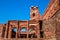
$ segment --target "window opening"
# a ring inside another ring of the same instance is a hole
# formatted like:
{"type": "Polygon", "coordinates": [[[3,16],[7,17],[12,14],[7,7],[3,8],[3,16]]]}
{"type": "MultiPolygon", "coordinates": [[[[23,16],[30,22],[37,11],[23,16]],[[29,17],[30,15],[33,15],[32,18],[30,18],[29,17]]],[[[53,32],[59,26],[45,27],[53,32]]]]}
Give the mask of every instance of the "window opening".
{"type": "Polygon", "coordinates": [[[20,32],[21,31],[22,32],[26,32],[27,29],[25,27],[21,28],[20,32]]]}
{"type": "Polygon", "coordinates": [[[40,38],[43,38],[43,31],[40,31],[40,38]]]}
{"type": "Polygon", "coordinates": [[[33,13],[33,18],[35,15],[35,13],[33,13]]]}
{"type": "Polygon", "coordinates": [[[44,22],[40,21],[39,22],[40,28],[39,26],[40,30],[42,30],[42,23],[44,22]]]}
{"type": "Polygon", "coordinates": [[[12,29],[12,34],[11,38],[15,38],[16,36],[16,31],[17,31],[16,27],[12,29]]]}

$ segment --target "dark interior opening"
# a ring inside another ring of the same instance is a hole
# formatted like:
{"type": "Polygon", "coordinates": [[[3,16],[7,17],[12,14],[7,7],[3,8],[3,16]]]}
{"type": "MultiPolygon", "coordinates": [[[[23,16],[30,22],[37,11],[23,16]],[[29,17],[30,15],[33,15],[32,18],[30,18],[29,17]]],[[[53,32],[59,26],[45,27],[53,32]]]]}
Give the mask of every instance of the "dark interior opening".
{"type": "Polygon", "coordinates": [[[4,38],[6,27],[3,27],[2,36],[2,38],[4,38]]]}
{"type": "Polygon", "coordinates": [[[43,33],[44,35],[43,31],[40,31],[40,38],[43,38],[43,33]]]}
{"type": "Polygon", "coordinates": [[[13,27],[12,32],[11,38],[16,38],[16,31],[15,33],[14,29],[13,27]]]}
{"type": "Polygon", "coordinates": [[[30,7],[33,9],[35,7],[30,7]]]}
{"type": "Polygon", "coordinates": [[[34,7],[30,7],[34,10],[36,9],[34,7]]]}
{"type": "Polygon", "coordinates": [[[27,34],[21,34],[20,33],[19,38],[27,38],[27,34]]]}
{"type": "Polygon", "coordinates": [[[33,13],[33,18],[35,15],[35,13],[33,13]]]}
{"type": "Polygon", "coordinates": [[[44,22],[40,21],[39,20],[39,24],[40,28],[39,26],[40,30],[42,30],[42,23],[44,22]]]}
{"type": "Polygon", "coordinates": [[[30,34],[29,33],[28,38],[36,38],[38,37],[34,34],[30,34]]]}

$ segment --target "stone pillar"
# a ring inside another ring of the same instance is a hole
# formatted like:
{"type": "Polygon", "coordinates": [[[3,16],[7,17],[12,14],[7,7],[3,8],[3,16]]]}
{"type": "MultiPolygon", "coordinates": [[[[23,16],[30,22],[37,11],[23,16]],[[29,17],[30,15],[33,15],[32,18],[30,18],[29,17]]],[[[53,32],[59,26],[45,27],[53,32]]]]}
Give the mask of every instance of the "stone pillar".
{"type": "Polygon", "coordinates": [[[17,26],[16,37],[17,39],[18,33],[17,35],[18,31],[18,27],[17,26]]]}
{"type": "Polygon", "coordinates": [[[28,36],[29,33],[28,33],[29,21],[27,21],[27,25],[28,23],[27,28],[27,39],[29,39],[28,36]]]}
{"type": "Polygon", "coordinates": [[[36,32],[37,36],[37,39],[40,40],[40,33],[39,26],[39,22],[37,25],[37,34],[36,32]]]}
{"type": "Polygon", "coordinates": [[[4,38],[6,38],[7,34],[8,23],[7,25],[6,23],[6,29],[5,33],[4,38]]]}
{"type": "Polygon", "coordinates": [[[10,25],[9,28],[8,38],[11,38],[11,34],[12,28],[10,25]]]}
{"type": "Polygon", "coordinates": [[[16,38],[18,38],[18,34],[19,26],[19,20],[18,22],[16,34],[16,38]]]}
{"type": "Polygon", "coordinates": [[[3,30],[4,24],[0,24],[0,39],[3,37],[1,37],[3,34],[3,30]]]}

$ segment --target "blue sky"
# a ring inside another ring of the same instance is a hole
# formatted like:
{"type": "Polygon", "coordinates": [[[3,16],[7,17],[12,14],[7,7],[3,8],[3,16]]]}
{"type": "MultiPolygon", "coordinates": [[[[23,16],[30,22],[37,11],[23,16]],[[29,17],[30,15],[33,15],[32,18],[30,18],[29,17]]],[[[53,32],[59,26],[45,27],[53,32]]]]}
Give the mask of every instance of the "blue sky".
{"type": "Polygon", "coordinates": [[[33,6],[38,6],[39,9],[39,13],[42,15],[43,14],[45,9],[46,9],[47,6],[50,1],[51,0],[0,0],[0,23],[5,23],[9,20],[29,20],[30,12],[30,7],[33,6]]]}

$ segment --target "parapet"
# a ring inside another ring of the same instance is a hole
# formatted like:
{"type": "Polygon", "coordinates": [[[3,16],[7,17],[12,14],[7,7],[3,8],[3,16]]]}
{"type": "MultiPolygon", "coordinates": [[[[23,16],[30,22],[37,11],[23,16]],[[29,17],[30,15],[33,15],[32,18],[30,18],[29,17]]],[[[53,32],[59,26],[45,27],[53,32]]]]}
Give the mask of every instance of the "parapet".
{"type": "Polygon", "coordinates": [[[31,6],[30,10],[31,9],[34,9],[32,10],[38,9],[38,6],[31,6]]]}

